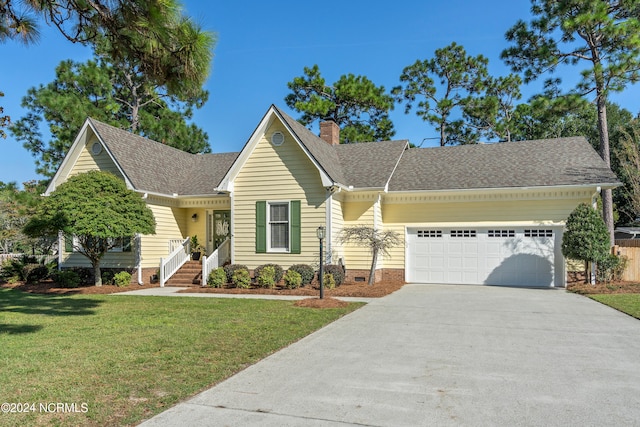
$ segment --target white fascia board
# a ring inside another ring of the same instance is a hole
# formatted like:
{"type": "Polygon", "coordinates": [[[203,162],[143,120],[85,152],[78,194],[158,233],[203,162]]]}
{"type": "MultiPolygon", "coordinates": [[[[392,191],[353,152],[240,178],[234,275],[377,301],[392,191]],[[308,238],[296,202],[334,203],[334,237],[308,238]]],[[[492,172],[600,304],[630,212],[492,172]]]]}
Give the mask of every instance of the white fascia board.
{"type": "Polygon", "coordinates": [[[322,184],[324,188],[331,187],[339,185],[331,179],[328,174],[315,158],[309,151],[305,145],[301,142],[295,133],[272,106],[270,112],[276,115],[285,128],[286,127],[289,132],[289,134],[293,136],[295,141],[311,161],[314,165],[318,171],[320,175],[322,184]]]}
{"type": "Polygon", "coordinates": [[[388,195],[401,195],[405,194],[412,195],[421,193],[426,194],[453,193],[479,193],[496,191],[505,192],[515,192],[533,190],[560,190],[591,189],[595,192],[598,192],[597,188],[613,188],[623,185],[620,183],[609,183],[603,184],[598,184],[561,185],[545,186],[513,187],[474,188],[468,189],[453,189],[431,190],[416,190],[394,191],[388,191],[388,195]]]}
{"type": "Polygon", "coordinates": [[[274,115],[274,109],[272,105],[254,131],[236,159],[223,178],[218,187],[219,191],[229,192],[233,191],[233,183],[237,177],[240,171],[244,166],[246,162],[255,150],[259,142],[261,137],[265,134],[267,129],[273,121],[274,115]]]}
{"type": "Polygon", "coordinates": [[[56,182],[62,178],[62,174],[69,163],[77,161],[80,153],[78,147],[84,143],[86,143],[86,131],[89,126],[89,119],[87,118],[82,126],[70,148],[49,184],[43,195],[48,196],[56,189],[56,182]]]}
{"type": "Polygon", "coordinates": [[[46,190],[44,194],[46,196],[50,195],[55,190],[57,182],[61,179],[66,179],[69,175],[62,176],[65,170],[70,171],[77,160],[80,154],[83,145],[87,143],[88,139],[87,129],[90,129],[101,145],[103,149],[109,156],[112,161],[116,166],[118,170],[124,178],[127,188],[131,189],[135,189],[131,182],[97,131],[92,124],[89,118],[87,118],[77,135],[72,145],[46,190]]]}
{"type": "Polygon", "coordinates": [[[165,193],[161,193],[139,189],[134,189],[135,192],[144,195],[150,195],[154,196],[175,199],[192,199],[207,198],[224,197],[228,197],[228,194],[224,194],[216,193],[210,194],[188,195],[181,195],[173,193],[171,194],[165,193]]]}
{"type": "Polygon", "coordinates": [[[131,190],[136,190],[132,183],[125,172],[122,168],[117,160],[113,154],[109,149],[107,145],[103,140],[91,122],[89,120],[89,124],[91,127],[98,140],[102,146],[104,151],[108,154],[111,160],[115,165],[119,172],[124,178],[127,188],[131,190]]]}

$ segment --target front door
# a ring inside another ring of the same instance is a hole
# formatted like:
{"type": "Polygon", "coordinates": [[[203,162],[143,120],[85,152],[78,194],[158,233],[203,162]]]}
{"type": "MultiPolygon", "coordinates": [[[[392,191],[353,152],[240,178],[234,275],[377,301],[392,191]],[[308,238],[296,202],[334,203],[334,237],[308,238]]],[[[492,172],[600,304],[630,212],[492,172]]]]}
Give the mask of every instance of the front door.
{"type": "Polygon", "coordinates": [[[230,221],[231,219],[230,210],[224,211],[209,211],[207,215],[207,253],[209,254],[216,250],[226,239],[230,237],[230,221]]]}

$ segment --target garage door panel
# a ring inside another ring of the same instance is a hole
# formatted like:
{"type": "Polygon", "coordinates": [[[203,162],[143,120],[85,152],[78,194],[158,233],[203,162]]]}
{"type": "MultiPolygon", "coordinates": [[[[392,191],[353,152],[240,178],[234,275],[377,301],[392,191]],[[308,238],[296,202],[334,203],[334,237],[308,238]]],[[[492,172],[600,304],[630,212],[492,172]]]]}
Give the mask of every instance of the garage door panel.
{"type": "Polygon", "coordinates": [[[485,284],[511,286],[554,286],[555,275],[553,264],[558,250],[556,242],[561,242],[561,232],[539,227],[516,229],[505,227],[500,229],[479,228],[475,229],[433,229],[420,232],[422,237],[418,237],[417,229],[408,229],[408,278],[415,282],[436,283],[485,284]]]}

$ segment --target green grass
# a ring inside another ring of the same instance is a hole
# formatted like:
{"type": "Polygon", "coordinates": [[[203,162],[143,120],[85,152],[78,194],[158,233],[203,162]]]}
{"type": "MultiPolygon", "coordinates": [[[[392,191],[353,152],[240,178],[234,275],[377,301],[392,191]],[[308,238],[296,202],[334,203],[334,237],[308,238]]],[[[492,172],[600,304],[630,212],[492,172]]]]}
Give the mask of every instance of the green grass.
{"type": "Polygon", "coordinates": [[[32,294],[0,288],[0,402],[35,403],[36,413],[0,413],[0,426],[31,425],[125,425],[139,422],[214,384],[361,306],[354,303],[343,309],[312,309],[295,307],[292,302],[240,299],[153,297],[94,295],[57,296],[32,294]],[[75,403],[80,412],[84,403],[88,411],[74,413],[41,413],[39,403],[75,403]]]}
{"type": "Polygon", "coordinates": [[[589,295],[589,297],[593,299],[616,309],[634,317],[640,319],[640,294],[600,294],[596,295],[589,295]]]}

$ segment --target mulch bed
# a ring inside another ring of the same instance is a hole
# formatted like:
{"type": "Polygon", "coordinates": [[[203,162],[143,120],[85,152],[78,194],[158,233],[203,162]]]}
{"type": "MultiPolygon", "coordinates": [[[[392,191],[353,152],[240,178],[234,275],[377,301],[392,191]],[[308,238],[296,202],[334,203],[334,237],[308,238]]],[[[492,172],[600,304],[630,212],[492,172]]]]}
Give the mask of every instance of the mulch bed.
{"type": "MultiPolygon", "coordinates": [[[[371,286],[364,282],[358,282],[354,283],[345,283],[333,289],[324,289],[324,297],[370,297],[375,298],[387,295],[401,288],[405,282],[383,282],[377,283],[371,286]]],[[[319,287],[316,283],[295,289],[288,289],[281,287],[277,287],[273,289],[259,288],[242,289],[234,288],[214,288],[195,286],[180,290],[179,293],[214,293],[237,294],[256,294],[279,295],[302,296],[319,296],[319,287]]]]}
{"type": "Polygon", "coordinates": [[[132,284],[126,287],[120,287],[112,285],[104,285],[100,287],[92,286],[83,286],[76,288],[58,288],[53,281],[47,280],[33,284],[27,284],[19,282],[11,284],[7,283],[0,283],[0,288],[11,288],[30,293],[53,294],[110,294],[148,288],[160,287],[158,284],[148,284],[142,285],[132,284]]]}
{"type": "Polygon", "coordinates": [[[567,291],[585,295],[592,294],[615,294],[636,293],[640,293],[640,283],[632,282],[622,282],[600,283],[594,285],[574,282],[567,285],[567,291]]]}
{"type": "MultiPolygon", "coordinates": [[[[389,282],[377,283],[371,286],[364,283],[346,283],[333,289],[324,289],[324,298],[319,300],[319,288],[317,284],[308,285],[297,289],[288,289],[277,287],[273,289],[257,288],[244,289],[228,288],[215,288],[201,287],[195,285],[177,292],[182,293],[214,293],[239,294],[285,295],[310,297],[295,302],[295,306],[318,308],[338,308],[346,306],[347,302],[336,299],[333,297],[368,297],[375,298],[387,295],[401,288],[405,284],[401,282],[389,282]]],[[[126,287],[119,287],[111,285],[104,285],[100,287],[92,286],[85,286],[73,289],[58,288],[52,281],[48,280],[35,284],[13,283],[15,284],[1,283],[0,288],[11,288],[30,293],[71,295],[76,294],[110,294],[148,288],[160,287],[158,284],[149,284],[141,285],[133,284],[126,287]]]]}

